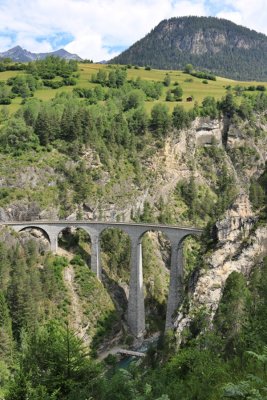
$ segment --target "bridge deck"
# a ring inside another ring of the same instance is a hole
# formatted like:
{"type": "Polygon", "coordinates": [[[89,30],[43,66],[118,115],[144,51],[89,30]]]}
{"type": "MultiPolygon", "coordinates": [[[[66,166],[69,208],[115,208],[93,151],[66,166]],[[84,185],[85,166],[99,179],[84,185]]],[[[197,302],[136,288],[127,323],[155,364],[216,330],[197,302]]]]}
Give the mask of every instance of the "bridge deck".
{"type": "Polygon", "coordinates": [[[123,226],[148,227],[158,229],[160,228],[165,229],[163,228],[173,229],[177,229],[202,232],[203,228],[182,225],[176,226],[178,225],[170,225],[147,223],[120,222],[102,221],[90,221],[80,220],[82,221],[74,220],[75,221],[67,220],[35,220],[33,221],[11,221],[1,222],[0,220],[0,225],[5,225],[10,226],[15,225],[17,226],[22,225],[26,225],[30,227],[34,225],[36,226],[49,225],[60,225],[64,226],[66,225],[70,226],[95,225],[107,225],[117,227],[123,226]]]}
{"type": "Polygon", "coordinates": [[[141,357],[145,357],[145,354],[140,352],[133,351],[124,349],[119,349],[118,348],[117,353],[130,356],[141,357]]]}

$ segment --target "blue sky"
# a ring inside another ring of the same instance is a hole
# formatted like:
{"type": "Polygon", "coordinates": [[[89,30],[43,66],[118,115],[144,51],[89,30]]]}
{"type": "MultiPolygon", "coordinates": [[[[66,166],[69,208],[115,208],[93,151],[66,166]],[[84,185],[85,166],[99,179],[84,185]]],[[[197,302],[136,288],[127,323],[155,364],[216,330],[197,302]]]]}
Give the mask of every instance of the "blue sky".
{"type": "Polygon", "coordinates": [[[35,52],[43,52],[55,50],[62,47],[71,52],[79,54],[82,58],[88,58],[98,61],[111,58],[141,38],[162,20],[171,17],[188,15],[213,16],[230,19],[234,22],[267,34],[267,0],[117,0],[0,0],[0,51],[4,51],[16,45],[20,45],[28,50],[35,52]]]}

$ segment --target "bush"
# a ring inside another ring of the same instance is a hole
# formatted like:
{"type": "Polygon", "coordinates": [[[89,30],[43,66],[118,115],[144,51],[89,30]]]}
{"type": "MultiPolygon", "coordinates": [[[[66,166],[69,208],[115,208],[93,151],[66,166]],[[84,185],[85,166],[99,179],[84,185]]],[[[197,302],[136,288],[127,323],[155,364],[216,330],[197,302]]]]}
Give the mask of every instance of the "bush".
{"type": "Polygon", "coordinates": [[[63,79],[63,84],[67,86],[73,86],[77,84],[77,82],[75,78],[71,77],[68,77],[63,79]]]}
{"type": "Polygon", "coordinates": [[[110,354],[108,354],[108,355],[104,360],[107,365],[111,366],[115,366],[117,363],[117,359],[116,355],[110,354]]]}
{"type": "Polygon", "coordinates": [[[212,73],[206,72],[196,71],[194,71],[189,74],[195,77],[209,80],[211,80],[216,81],[216,77],[212,73]]]}
{"type": "Polygon", "coordinates": [[[0,104],[3,105],[7,105],[11,104],[11,99],[9,98],[4,98],[0,99],[0,104]]]}
{"type": "Polygon", "coordinates": [[[70,262],[73,265],[84,266],[85,264],[85,263],[81,256],[79,255],[75,255],[70,262]]]}
{"type": "Polygon", "coordinates": [[[258,85],[257,87],[256,85],[256,90],[261,91],[266,91],[266,87],[263,85],[258,85]]]}
{"type": "Polygon", "coordinates": [[[48,87],[51,87],[53,89],[57,89],[63,86],[64,86],[64,84],[63,80],[43,80],[43,84],[48,87]]]}

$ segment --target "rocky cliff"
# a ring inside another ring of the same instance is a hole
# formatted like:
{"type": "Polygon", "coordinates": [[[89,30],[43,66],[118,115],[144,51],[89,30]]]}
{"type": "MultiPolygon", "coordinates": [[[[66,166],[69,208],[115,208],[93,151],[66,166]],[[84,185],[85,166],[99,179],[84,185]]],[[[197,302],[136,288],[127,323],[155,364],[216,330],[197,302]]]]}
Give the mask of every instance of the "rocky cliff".
{"type": "Polygon", "coordinates": [[[195,287],[189,296],[189,305],[187,309],[179,312],[176,318],[175,323],[178,338],[181,342],[184,329],[189,327],[192,321],[200,312],[204,313],[211,326],[212,321],[218,307],[226,281],[230,274],[235,271],[244,274],[249,280],[249,276],[254,266],[263,260],[263,257],[267,255],[267,225],[257,225],[257,219],[252,211],[250,203],[246,194],[240,194],[232,206],[227,211],[222,219],[216,223],[217,233],[217,244],[213,252],[205,257],[204,267],[200,271],[195,287]]]}
{"type": "MultiPolygon", "coordinates": [[[[103,190],[101,199],[93,194],[86,203],[70,205],[69,213],[65,218],[72,219],[81,218],[91,220],[101,219],[114,221],[119,220],[129,221],[132,217],[142,213],[146,202],[152,205],[155,216],[159,213],[158,204],[162,200],[172,212],[176,223],[184,221],[183,214],[185,207],[181,202],[176,202],[175,189],[179,182],[189,181],[192,176],[201,189],[208,192],[213,202],[219,201],[217,192],[218,182],[224,169],[231,178],[233,187],[238,191],[243,190],[248,191],[251,178],[256,178],[263,172],[265,162],[267,158],[267,124],[265,115],[259,115],[251,122],[236,121],[227,126],[228,132],[225,141],[225,121],[207,118],[197,118],[192,124],[190,128],[179,132],[173,131],[169,135],[160,149],[153,148],[152,155],[140,159],[143,176],[141,182],[136,182],[135,176],[120,177],[116,180],[105,171],[101,162],[94,152],[86,152],[82,158],[87,166],[95,170],[99,177],[96,183],[96,188],[103,190]],[[106,186],[108,190],[103,191],[106,186]]],[[[60,218],[60,191],[59,187],[66,179],[66,175],[57,167],[59,154],[54,151],[50,156],[39,156],[37,162],[29,162],[26,166],[24,161],[17,160],[16,163],[2,155],[0,189],[9,188],[13,193],[19,192],[19,200],[12,200],[5,206],[0,208],[0,221],[15,220],[56,219],[60,218]]],[[[75,170],[81,161],[70,161],[61,156],[60,162],[65,164],[69,170],[75,170]]],[[[66,192],[65,203],[69,202],[68,198],[71,193],[71,188],[66,192]]],[[[204,225],[206,221],[200,220],[200,224],[204,225]]]]}

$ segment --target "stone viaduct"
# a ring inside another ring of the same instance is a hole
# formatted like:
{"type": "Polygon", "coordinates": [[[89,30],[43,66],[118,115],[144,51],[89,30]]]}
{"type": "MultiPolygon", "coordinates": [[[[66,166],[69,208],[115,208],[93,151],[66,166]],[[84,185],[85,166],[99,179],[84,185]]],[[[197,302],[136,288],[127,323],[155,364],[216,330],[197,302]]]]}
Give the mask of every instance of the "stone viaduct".
{"type": "Polygon", "coordinates": [[[165,234],[171,243],[171,260],[170,283],[167,307],[166,324],[166,329],[172,328],[172,317],[182,299],[183,293],[183,258],[182,247],[183,241],[188,235],[199,236],[203,233],[201,229],[185,227],[150,224],[125,223],[105,222],[71,221],[47,221],[37,220],[39,221],[17,222],[6,222],[2,224],[11,227],[16,231],[19,232],[28,228],[34,228],[42,230],[47,236],[50,242],[51,251],[56,253],[58,246],[58,235],[66,228],[79,228],[83,229],[90,235],[91,241],[91,269],[101,281],[102,274],[100,258],[100,236],[103,231],[108,228],[118,228],[129,235],[131,243],[130,277],[128,307],[128,324],[133,335],[140,338],[143,334],[145,329],[145,315],[143,285],[142,256],[142,236],[149,231],[159,231],[165,234]]]}

